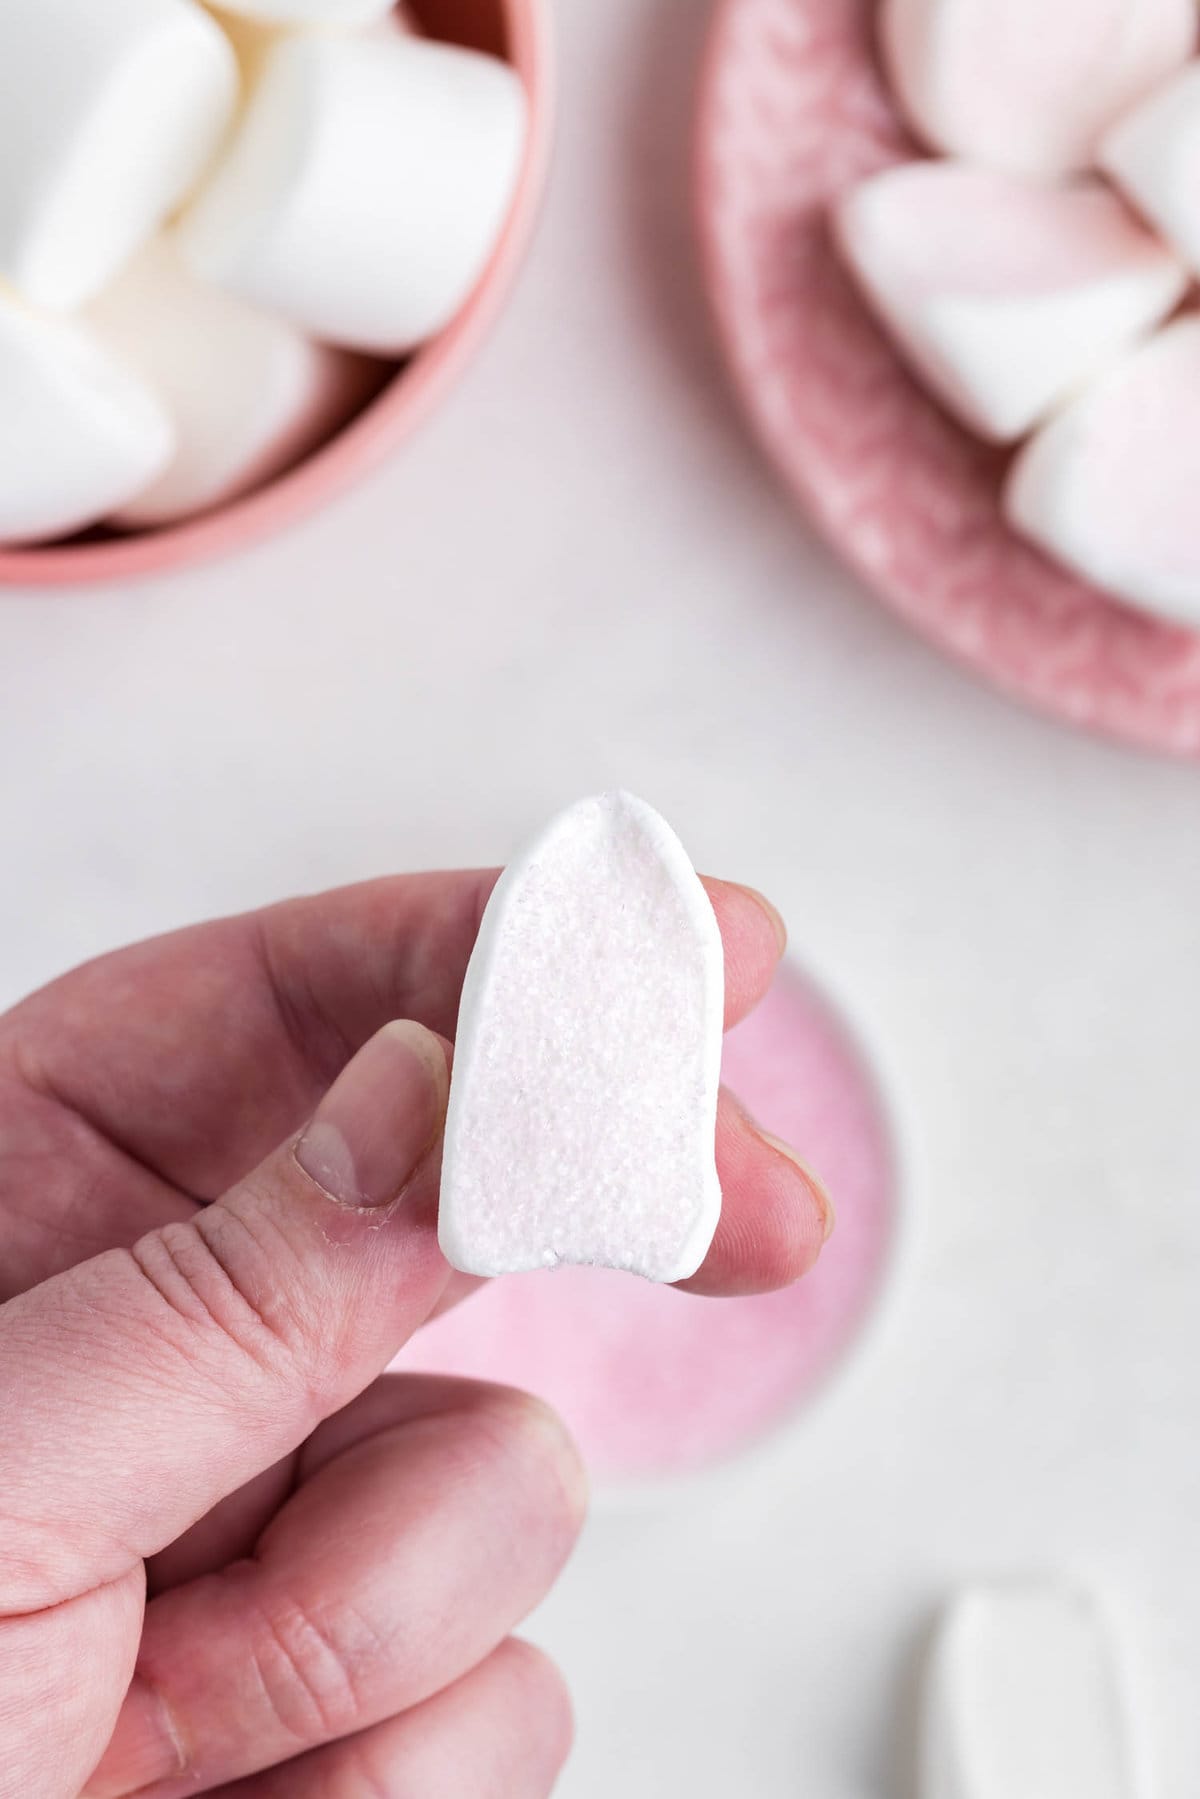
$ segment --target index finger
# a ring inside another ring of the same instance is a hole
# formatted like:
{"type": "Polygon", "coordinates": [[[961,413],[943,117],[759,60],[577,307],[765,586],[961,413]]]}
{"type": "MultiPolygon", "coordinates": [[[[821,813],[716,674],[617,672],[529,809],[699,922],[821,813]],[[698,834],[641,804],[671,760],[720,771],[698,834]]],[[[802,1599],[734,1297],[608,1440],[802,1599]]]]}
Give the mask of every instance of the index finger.
{"type": "MultiPolygon", "coordinates": [[[[463,977],[497,870],[391,876],[176,932],[117,952],[69,974],[23,1003],[0,1025],[0,1043],[18,1044],[22,1071],[142,1166],[198,1199],[213,1199],[309,1115],[317,1099],[357,1050],[393,1017],[409,1017],[452,1039],[463,977]]],[[[713,879],[705,882],[721,930],[726,960],[726,1025],[745,1015],[765,992],[784,946],[783,927],[772,907],[751,889],[713,879]]],[[[104,1203],[92,1170],[87,1175],[89,1208],[104,1203]]]]}

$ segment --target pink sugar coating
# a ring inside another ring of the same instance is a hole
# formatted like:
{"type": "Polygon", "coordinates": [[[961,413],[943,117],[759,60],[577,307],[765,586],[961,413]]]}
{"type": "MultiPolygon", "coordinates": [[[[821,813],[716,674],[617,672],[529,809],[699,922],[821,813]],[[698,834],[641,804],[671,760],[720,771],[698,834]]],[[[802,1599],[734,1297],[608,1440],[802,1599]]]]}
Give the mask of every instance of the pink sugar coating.
{"type": "Polygon", "coordinates": [[[564,1417],[595,1473],[613,1478],[689,1472],[725,1458],[776,1424],[817,1388],[866,1322],[880,1291],[892,1241],[896,1188],[889,1132],[873,1082],[843,1026],[810,985],[791,968],[780,973],[767,1000],[725,1040],[724,1078],[764,1126],[797,1145],[834,1197],[839,1223],[815,1271],[795,1288],[774,1295],[726,1301],[699,1298],[606,1270],[568,1269],[504,1277],[425,1329],[399,1358],[398,1366],[505,1381],[544,1397],[564,1417]]]}

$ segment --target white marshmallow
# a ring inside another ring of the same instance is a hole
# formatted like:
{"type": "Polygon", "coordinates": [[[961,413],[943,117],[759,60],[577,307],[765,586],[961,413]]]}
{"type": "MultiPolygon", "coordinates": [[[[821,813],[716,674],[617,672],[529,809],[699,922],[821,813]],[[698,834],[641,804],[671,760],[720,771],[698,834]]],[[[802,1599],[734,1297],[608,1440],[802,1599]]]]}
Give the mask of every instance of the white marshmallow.
{"type": "Polygon", "coordinates": [[[357,27],[371,24],[385,17],[392,9],[395,0],[220,0],[220,11],[262,23],[295,26],[313,25],[322,26],[357,27]]]}
{"type": "Polygon", "coordinates": [[[8,293],[0,294],[0,543],[24,543],[66,536],[93,524],[130,499],[158,476],[171,457],[174,442],[170,421],[154,394],[76,322],[37,315],[8,293]]]}
{"type": "Polygon", "coordinates": [[[940,1623],[926,1674],[922,1720],[919,1799],[1135,1799],[1136,1770],[1123,1683],[1105,1622],[1089,1596],[1054,1582],[971,1587],[956,1600],[940,1623]]]}
{"type": "Polygon", "coordinates": [[[967,427],[989,440],[1006,441],[1021,437],[1111,354],[1166,317],[1187,289],[1187,275],[1176,258],[1139,224],[1114,194],[1096,182],[1059,187],[952,163],[922,162],[887,171],[854,189],[837,210],[836,229],[844,254],[873,305],[916,370],[967,427]]]}
{"type": "Polygon", "coordinates": [[[99,337],[159,394],[174,422],[176,454],[158,479],[118,512],[116,522],[132,527],[158,526],[236,497],[281,472],[323,439],[348,415],[364,388],[361,359],[309,340],[292,326],[195,280],[167,241],[158,240],[143,251],[120,280],[93,305],[89,318],[99,337]]]}
{"type": "Polygon", "coordinates": [[[721,1208],[714,1150],[724,1004],[724,950],[711,904],[678,839],[657,812],[628,794],[614,793],[581,802],[560,816],[500,880],[486,910],[462,992],[443,1158],[439,1232],[443,1254],[461,1271],[489,1275],[568,1263],[598,1264],[670,1282],[693,1274],[709,1248],[721,1208]]]}
{"type": "Polygon", "coordinates": [[[1100,165],[1119,183],[1145,216],[1163,231],[1195,272],[1200,272],[1200,62],[1195,62],[1118,123],[1101,144],[1100,165]]]}
{"type": "Polygon", "coordinates": [[[326,35],[288,38],[273,48],[240,130],[221,168],[180,223],[180,242],[195,271],[258,305],[278,311],[320,338],[380,354],[403,354],[449,322],[484,269],[507,212],[520,164],[525,122],[524,93],[514,72],[499,59],[401,34],[385,41],[326,35]]]}
{"type": "Polygon", "coordinates": [[[232,116],[238,88],[235,54],[215,22],[191,0],[6,0],[0,8],[0,274],[36,305],[71,310],[93,296],[192,187],[215,152],[232,116]]]}
{"type": "Polygon", "coordinates": [[[917,132],[934,147],[993,167],[1034,175],[1056,175],[1089,167],[1102,132],[1191,56],[1197,45],[1196,0],[884,0],[881,16],[882,44],[893,85],[917,132]]]}
{"type": "Polygon", "coordinates": [[[1188,316],[1171,325],[1103,375],[1029,441],[1011,469],[1004,508],[1013,527],[1088,581],[1131,604],[1195,627],[1200,619],[1200,317],[1188,316]]]}

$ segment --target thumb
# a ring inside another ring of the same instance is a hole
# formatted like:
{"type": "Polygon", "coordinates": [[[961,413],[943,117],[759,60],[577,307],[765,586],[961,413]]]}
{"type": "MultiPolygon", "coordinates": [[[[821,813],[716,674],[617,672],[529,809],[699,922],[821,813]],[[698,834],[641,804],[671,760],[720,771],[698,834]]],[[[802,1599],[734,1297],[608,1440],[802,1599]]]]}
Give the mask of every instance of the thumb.
{"type": "Polygon", "coordinates": [[[112,1580],[174,1539],[225,1496],[285,1455],[372,1381],[434,1306],[449,1275],[436,1243],[437,1186],[448,1083],[447,1053],[442,1041],[416,1024],[398,1023],[382,1029],[347,1066],[306,1128],[215,1204],[146,1236],[130,1250],[109,1251],[0,1307],[0,1417],[5,1445],[0,1467],[0,1617],[40,1610],[112,1580]]]}

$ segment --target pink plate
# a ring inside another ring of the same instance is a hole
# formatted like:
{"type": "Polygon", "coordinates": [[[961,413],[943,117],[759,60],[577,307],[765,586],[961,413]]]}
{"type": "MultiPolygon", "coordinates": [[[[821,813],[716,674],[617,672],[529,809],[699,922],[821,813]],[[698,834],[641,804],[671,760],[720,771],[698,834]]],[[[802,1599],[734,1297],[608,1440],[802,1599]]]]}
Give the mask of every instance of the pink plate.
{"type": "Polygon", "coordinates": [[[868,1339],[889,1291],[901,1226],[901,1196],[892,1129],[872,1073],[842,1021],[800,971],[786,964],[762,1004],[726,1037],[722,1076],[764,1126],[800,1146],[833,1195],[838,1224],[813,1273],[784,1292],[719,1301],[690,1295],[611,1271],[569,1268],[504,1277],[425,1328],[401,1353],[399,1367],[501,1380],[541,1395],[564,1416],[596,1475],[625,1487],[687,1476],[729,1461],[814,1399],[853,1350],[868,1339]]]}
{"type": "Polygon", "coordinates": [[[1200,637],[1140,616],[1061,572],[1008,531],[997,504],[1006,458],[960,430],[912,380],[840,266],[827,228],[828,202],[851,183],[915,153],[884,84],[873,47],[878,0],[721,0],[713,27],[700,97],[696,173],[698,216],[707,283],[726,357],[743,403],[771,460],[837,551],[895,611],[940,648],[1010,692],[1070,721],[1162,753],[1200,757],[1200,637]]]}

